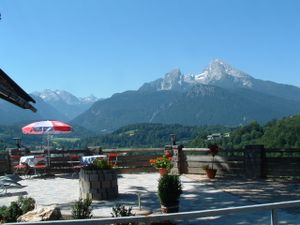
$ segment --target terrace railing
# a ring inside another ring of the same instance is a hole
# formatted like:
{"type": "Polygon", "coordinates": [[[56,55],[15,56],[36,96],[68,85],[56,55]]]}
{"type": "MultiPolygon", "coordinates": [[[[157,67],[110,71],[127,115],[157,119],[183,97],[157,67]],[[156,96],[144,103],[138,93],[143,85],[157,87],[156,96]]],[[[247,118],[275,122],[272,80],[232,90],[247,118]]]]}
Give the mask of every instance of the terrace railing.
{"type": "MultiPolygon", "coordinates": [[[[113,161],[117,167],[116,169],[121,173],[130,173],[149,172],[153,172],[156,170],[149,164],[149,160],[163,154],[165,148],[136,148],[132,149],[128,148],[127,149],[104,149],[101,154],[114,155],[113,161]]],[[[93,155],[94,152],[87,150],[50,150],[51,160],[51,165],[50,170],[55,173],[63,173],[74,172],[74,168],[80,164],[80,157],[86,155],[93,155]]],[[[2,171],[14,171],[14,167],[19,163],[20,157],[24,154],[15,150],[9,157],[7,153],[4,154],[10,159],[8,160],[6,159],[7,164],[3,165],[2,171]]],[[[27,153],[27,155],[48,155],[43,151],[36,151],[27,153]]],[[[1,154],[0,159],[1,161],[1,154]]]]}
{"type": "Polygon", "coordinates": [[[149,172],[153,172],[157,170],[151,166],[149,162],[149,160],[162,155],[164,152],[164,148],[136,148],[132,149],[128,148],[127,149],[123,148],[125,149],[103,149],[103,154],[108,154],[106,155],[114,154],[118,155],[116,159],[117,170],[121,173],[130,173],[149,172]]]}
{"type": "MultiPolygon", "coordinates": [[[[236,150],[230,150],[222,151],[217,155],[215,156],[214,167],[218,169],[218,175],[227,176],[236,176],[240,174],[245,174],[244,155],[244,150],[236,150]]],[[[209,150],[206,148],[182,148],[183,156],[183,160],[182,165],[183,163],[182,171],[183,173],[198,174],[205,174],[205,172],[202,168],[206,165],[211,164],[212,157],[209,153],[209,150]]]]}
{"type": "MultiPolygon", "coordinates": [[[[249,178],[263,178],[267,177],[278,178],[276,177],[300,178],[300,149],[295,148],[291,149],[266,149],[260,145],[254,145],[252,146],[248,146],[244,149],[228,149],[220,151],[218,155],[215,158],[214,166],[218,169],[218,176],[234,177],[245,176],[249,178]]],[[[181,173],[204,174],[203,166],[211,163],[212,158],[209,154],[208,149],[183,148],[182,153],[181,164],[183,165],[181,173]]]]}
{"type": "MultiPolygon", "coordinates": [[[[50,151],[51,159],[51,165],[50,170],[55,173],[64,173],[73,172],[73,167],[80,164],[80,156],[87,155],[91,155],[94,153],[88,150],[52,150],[50,151]]],[[[20,161],[20,157],[26,155],[47,155],[47,152],[43,151],[37,151],[27,152],[25,155],[24,152],[18,151],[13,151],[13,154],[10,154],[9,166],[9,170],[13,172],[15,167],[19,162],[20,161]]]]}
{"type": "MultiPolygon", "coordinates": [[[[93,219],[71,220],[49,221],[37,222],[6,223],[6,225],[77,225],[81,224],[90,225],[118,224],[124,224],[129,223],[150,225],[152,222],[171,221],[186,221],[205,217],[218,216],[231,215],[252,213],[253,212],[270,211],[270,225],[278,225],[280,220],[278,213],[279,209],[295,207],[300,207],[300,200],[295,200],[293,201],[288,201],[272,203],[252,205],[224,208],[209,210],[194,211],[169,214],[153,215],[145,216],[129,217],[109,218],[93,219]]],[[[213,224],[213,222],[210,223],[213,224]]]]}
{"type": "MultiPolygon", "coordinates": [[[[300,171],[300,149],[264,149],[263,146],[251,146],[244,149],[227,149],[219,152],[215,159],[214,165],[218,169],[217,176],[233,177],[246,176],[250,178],[277,177],[299,177],[300,171]]],[[[103,154],[112,154],[117,155],[117,167],[120,173],[154,172],[156,170],[149,164],[149,160],[163,154],[166,148],[128,148],[126,149],[103,149],[103,154]]],[[[202,167],[210,163],[212,158],[209,154],[208,149],[204,148],[183,148],[174,166],[175,168],[179,167],[178,169],[180,173],[193,174],[204,174],[205,172],[202,167]]],[[[77,150],[59,151],[51,150],[51,171],[58,173],[72,172],[72,167],[79,165],[79,157],[83,155],[92,155],[93,152],[86,150],[77,150]],[[73,158],[69,156],[78,156],[73,158]]],[[[5,153],[0,153],[0,174],[8,173],[13,171],[14,166],[18,164],[21,155],[15,152],[9,156],[5,153]]],[[[43,154],[40,152],[31,152],[30,154],[43,154]]]]}
{"type": "Polygon", "coordinates": [[[300,149],[276,149],[272,148],[274,149],[266,149],[265,153],[266,155],[264,159],[264,168],[265,174],[269,177],[300,177],[300,149]]]}

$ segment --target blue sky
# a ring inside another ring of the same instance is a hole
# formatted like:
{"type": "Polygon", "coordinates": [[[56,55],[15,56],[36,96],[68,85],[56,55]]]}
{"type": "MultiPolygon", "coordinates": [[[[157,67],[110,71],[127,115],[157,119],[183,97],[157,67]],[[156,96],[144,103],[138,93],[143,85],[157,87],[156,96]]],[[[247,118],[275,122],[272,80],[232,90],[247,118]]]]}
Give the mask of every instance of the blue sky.
{"type": "Polygon", "coordinates": [[[0,23],[0,67],[27,92],[40,91],[46,88],[53,89],[64,89],[80,97],[92,94],[98,97],[108,97],[115,93],[138,89],[142,84],[159,78],[172,69],[180,68],[183,73],[200,73],[212,59],[219,58],[256,78],[300,86],[300,1],[294,0],[195,0],[109,0],[105,1],[97,0],[0,0],[0,12],[2,16],[0,23]]]}

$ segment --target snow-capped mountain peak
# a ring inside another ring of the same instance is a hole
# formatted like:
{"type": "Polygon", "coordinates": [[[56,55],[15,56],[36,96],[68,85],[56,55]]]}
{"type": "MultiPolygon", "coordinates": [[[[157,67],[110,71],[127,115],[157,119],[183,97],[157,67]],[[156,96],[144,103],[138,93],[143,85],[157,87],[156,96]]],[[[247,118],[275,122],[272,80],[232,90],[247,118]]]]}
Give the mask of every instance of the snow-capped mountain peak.
{"type": "Polygon", "coordinates": [[[98,98],[93,95],[90,95],[86,97],[81,97],[79,98],[81,102],[88,103],[93,103],[97,101],[98,100],[100,100],[98,98]]]}
{"type": "Polygon", "coordinates": [[[209,64],[207,68],[203,70],[203,72],[195,76],[195,80],[200,83],[205,84],[211,84],[222,83],[226,86],[228,86],[231,81],[232,84],[230,85],[235,86],[240,85],[246,87],[251,87],[252,85],[252,80],[253,78],[249,75],[239,70],[234,68],[230,65],[219,59],[216,59],[209,63],[209,64]]]}
{"type": "Polygon", "coordinates": [[[61,101],[71,105],[81,104],[78,98],[70,93],[66,91],[62,90],[55,90],[45,89],[44,91],[40,92],[34,92],[33,94],[38,96],[42,98],[44,101],[49,102],[59,102],[61,101]]]}
{"type": "Polygon", "coordinates": [[[63,102],[70,105],[75,105],[88,103],[92,103],[98,100],[95,96],[91,95],[87,97],[79,98],[68,92],[64,90],[55,90],[45,89],[44,91],[40,92],[34,92],[33,94],[42,98],[44,101],[49,102],[63,102]]]}
{"type": "Polygon", "coordinates": [[[88,109],[92,104],[98,100],[95,96],[91,95],[87,97],[81,98],[79,98],[68,92],[63,90],[53,90],[47,89],[41,92],[36,92],[32,93],[32,94],[41,98],[45,102],[49,104],[63,114],[69,119],[73,119],[74,118],[84,111],[88,109]]]}
{"type": "Polygon", "coordinates": [[[156,91],[164,90],[187,91],[194,85],[198,84],[213,85],[222,87],[227,88],[234,88],[238,87],[251,88],[255,79],[249,75],[235,68],[230,65],[219,59],[216,59],[211,61],[207,67],[199,74],[189,74],[183,75],[179,69],[175,69],[166,74],[165,73],[165,77],[152,82],[144,84],[139,90],[158,90],[156,91]]]}

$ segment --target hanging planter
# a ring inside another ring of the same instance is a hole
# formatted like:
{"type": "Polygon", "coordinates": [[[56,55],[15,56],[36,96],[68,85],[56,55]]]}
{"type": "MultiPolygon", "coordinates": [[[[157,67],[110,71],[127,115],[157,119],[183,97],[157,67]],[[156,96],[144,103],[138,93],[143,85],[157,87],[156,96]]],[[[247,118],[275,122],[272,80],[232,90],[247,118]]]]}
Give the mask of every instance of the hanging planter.
{"type": "Polygon", "coordinates": [[[217,171],[216,167],[215,169],[214,167],[215,157],[218,153],[220,149],[219,149],[218,145],[214,144],[213,144],[209,146],[209,151],[212,156],[211,166],[210,164],[204,166],[203,169],[206,173],[208,178],[210,179],[214,179],[216,175],[217,171]]]}

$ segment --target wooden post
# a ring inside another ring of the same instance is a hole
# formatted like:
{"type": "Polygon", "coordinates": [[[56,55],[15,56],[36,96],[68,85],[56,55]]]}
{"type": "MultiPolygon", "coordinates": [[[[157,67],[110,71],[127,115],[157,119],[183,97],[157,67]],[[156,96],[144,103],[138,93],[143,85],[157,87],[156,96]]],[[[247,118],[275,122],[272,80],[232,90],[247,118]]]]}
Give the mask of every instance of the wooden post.
{"type": "Polygon", "coordinates": [[[13,172],[12,168],[13,166],[12,165],[10,156],[8,151],[6,151],[6,156],[7,160],[8,164],[7,162],[8,166],[8,171],[7,169],[8,173],[12,173],[13,172]]]}
{"type": "Polygon", "coordinates": [[[265,178],[265,149],[263,145],[246,145],[244,151],[245,173],[245,177],[253,179],[260,178],[265,178]]]}

